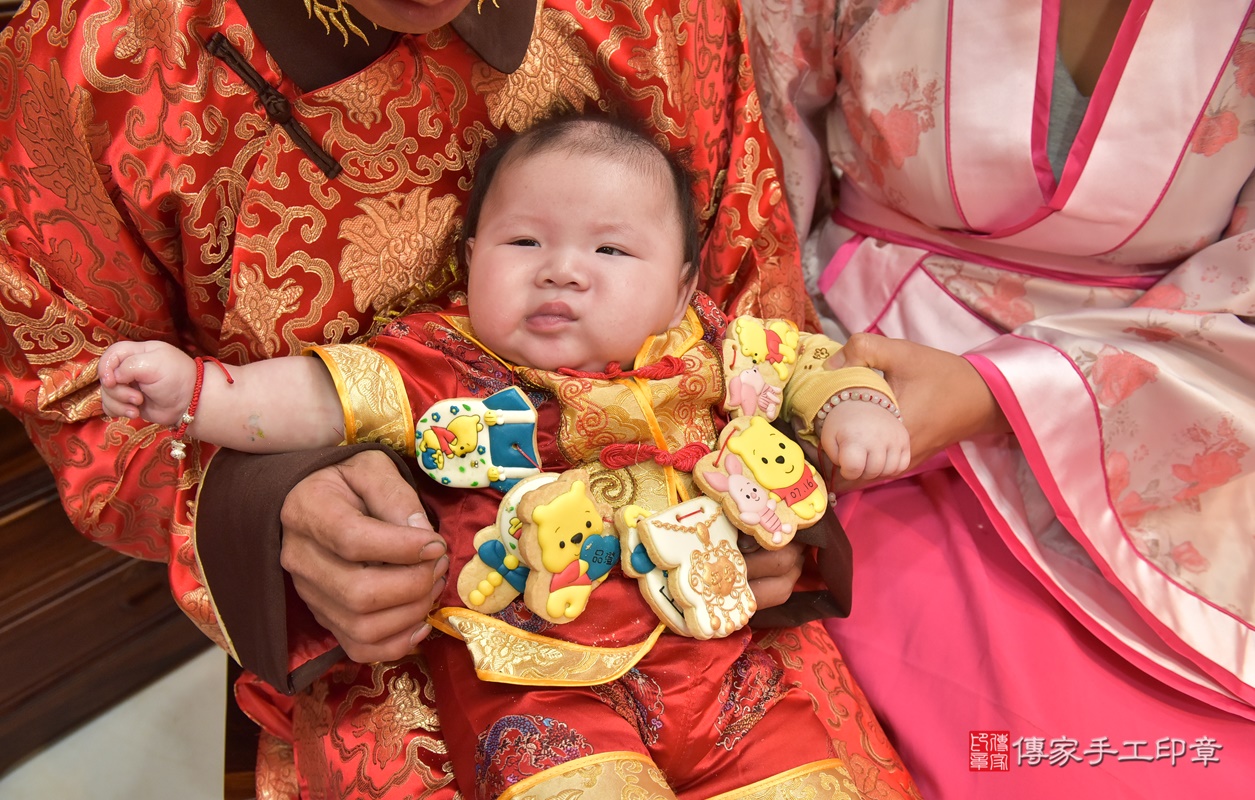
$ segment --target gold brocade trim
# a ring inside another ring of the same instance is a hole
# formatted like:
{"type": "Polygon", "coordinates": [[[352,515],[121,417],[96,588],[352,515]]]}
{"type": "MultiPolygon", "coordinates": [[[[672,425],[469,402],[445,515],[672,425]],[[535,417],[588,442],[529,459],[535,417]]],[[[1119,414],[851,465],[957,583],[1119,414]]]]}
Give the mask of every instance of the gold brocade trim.
{"type": "Polygon", "coordinates": [[[691,304],[686,309],[684,320],[664,333],[649,337],[643,344],[634,360],[634,367],[640,367],[657,361],[667,354],[682,356],[702,341],[704,334],[704,326],[691,304]]]}
{"type": "Polygon", "coordinates": [[[556,798],[595,797],[599,800],[618,798],[622,800],[674,800],[675,795],[668,786],[661,770],[645,755],[629,751],[612,751],[577,759],[526,778],[510,786],[497,800],[549,800],[556,798]],[[588,792],[594,786],[596,792],[588,792]]]}
{"type": "Polygon", "coordinates": [[[225,650],[232,659],[239,663],[241,662],[230,635],[224,624],[208,585],[198,546],[196,523],[201,491],[205,484],[205,477],[214,457],[220,450],[215,451],[201,468],[202,478],[198,485],[190,513],[192,517],[191,536],[193,555],[205,595],[205,599],[212,611],[217,630],[221,638],[213,637],[213,632],[206,630],[204,625],[198,621],[198,627],[225,650]]]}
{"type": "Polygon", "coordinates": [[[589,686],[603,684],[620,678],[651,650],[666,626],[659,624],[643,642],[619,648],[607,648],[576,644],[527,632],[485,614],[458,607],[445,607],[434,612],[427,618],[433,627],[466,643],[476,667],[479,678],[486,681],[524,686],[589,686]]]}
{"type": "Polygon", "coordinates": [[[320,358],[329,370],[342,404],[345,422],[345,444],[364,442],[379,442],[407,456],[415,454],[415,428],[411,409],[399,369],[387,357],[364,346],[342,344],[327,346],[311,346],[304,349],[304,354],[320,358]]]}
{"type": "Polygon", "coordinates": [[[858,800],[862,795],[853,781],[841,759],[833,758],[807,764],[757,782],[749,786],[723,793],[713,797],[708,800],[858,800]]]}
{"type": "MultiPolygon", "coordinates": [[[[674,356],[684,361],[684,369],[673,377],[639,381],[633,377],[601,375],[573,375],[520,366],[513,369],[524,382],[550,392],[560,405],[561,417],[558,440],[563,457],[575,465],[595,462],[606,445],[614,443],[646,443],[672,452],[689,443],[700,441],[712,446],[717,438],[712,409],[722,398],[724,388],[722,370],[717,354],[703,338],[700,322],[695,313],[688,313],[678,326],[647,341],[634,364],[635,370],[657,362],[664,356],[674,356]]],[[[652,464],[661,477],[664,468],[652,464]]],[[[674,482],[668,487],[676,494],[674,482]]]]}

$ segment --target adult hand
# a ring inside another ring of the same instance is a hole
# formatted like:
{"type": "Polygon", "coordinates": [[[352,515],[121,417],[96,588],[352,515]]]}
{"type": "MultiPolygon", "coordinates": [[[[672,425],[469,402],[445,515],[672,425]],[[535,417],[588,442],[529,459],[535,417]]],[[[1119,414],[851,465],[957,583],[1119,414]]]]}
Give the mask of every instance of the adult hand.
{"type": "Polygon", "coordinates": [[[801,574],[804,561],[804,547],[800,542],[794,541],[777,550],[769,550],[759,547],[752,537],[743,534],[738,542],[746,563],[749,586],[755,597],[759,609],[777,606],[789,599],[801,574]]]}
{"type": "Polygon", "coordinates": [[[424,620],[444,587],[448,562],[445,541],[433,530],[416,493],[384,452],[363,450],[339,464],[312,473],[289,492],[281,512],[283,531],[281,566],[290,573],[296,590],[318,622],[334,635],[350,659],[358,662],[393,661],[410,653],[431,630],[424,620]]]}
{"type": "MultiPolygon", "coordinates": [[[[827,367],[866,366],[882,371],[896,397],[899,410],[910,437],[911,469],[954,443],[978,435],[1010,431],[1010,426],[987,385],[974,367],[960,356],[903,339],[892,339],[869,333],[857,333],[851,336],[847,344],[827,362],[827,367]]],[[[855,488],[865,481],[836,480],[833,490],[840,491],[855,488]]],[[[831,475],[830,467],[825,467],[824,475],[831,475]]]]}

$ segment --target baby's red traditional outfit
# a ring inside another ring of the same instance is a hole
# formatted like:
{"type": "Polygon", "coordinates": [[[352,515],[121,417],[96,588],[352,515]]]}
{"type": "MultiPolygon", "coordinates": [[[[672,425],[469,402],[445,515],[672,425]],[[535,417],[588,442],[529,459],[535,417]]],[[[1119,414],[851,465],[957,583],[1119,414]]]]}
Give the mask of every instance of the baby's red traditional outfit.
{"type": "MultiPolygon", "coordinates": [[[[423,643],[436,683],[436,700],[461,792],[473,798],[556,796],[564,789],[597,785],[597,796],[617,796],[630,785],[644,797],[663,796],[667,788],[684,798],[739,797],[770,788],[779,796],[859,797],[806,693],[783,681],[783,672],[745,627],[701,642],[675,633],[642,592],[645,582],[625,574],[616,562],[608,573],[578,572],[546,584],[555,593],[578,583],[593,587],[582,612],[560,625],[519,596],[491,615],[470,608],[451,579],[432,620],[443,633],[423,643]]],[[[672,454],[696,443],[718,450],[726,383],[720,346],[728,323],[710,299],[699,293],[680,325],[645,342],[631,372],[603,375],[545,371],[506,363],[478,343],[464,313],[410,315],[393,323],[368,346],[340,345],[310,349],[328,365],[341,393],[350,439],[386,441],[447,482],[480,483],[475,489],[424,481],[419,489],[430,516],[449,542],[451,577],[476,568],[482,529],[497,519],[504,492],[487,485],[514,468],[501,465],[507,448],[547,473],[587,470],[587,492],[604,508],[640,507],[655,514],[701,494],[690,474],[653,458],[625,466],[606,466],[599,459],[606,448],[640,444],[648,452],[672,454]],[[459,429],[452,420],[515,387],[535,409],[534,433],[505,445],[492,425],[459,429]]],[[[833,371],[819,368],[840,346],[823,336],[799,334],[794,365],[779,404],[785,419],[802,420],[800,435],[814,439],[811,421],[832,395],[855,386],[889,392],[879,375],[862,367],[833,371]]],[[[721,600],[753,608],[742,565],[741,579],[725,581],[721,600]]],[[[703,521],[702,531],[721,512],[714,502],[703,521]]],[[[612,520],[605,519],[604,538],[617,538],[612,520]]],[[[495,592],[516,592],[499,575],[495,592]]]]}

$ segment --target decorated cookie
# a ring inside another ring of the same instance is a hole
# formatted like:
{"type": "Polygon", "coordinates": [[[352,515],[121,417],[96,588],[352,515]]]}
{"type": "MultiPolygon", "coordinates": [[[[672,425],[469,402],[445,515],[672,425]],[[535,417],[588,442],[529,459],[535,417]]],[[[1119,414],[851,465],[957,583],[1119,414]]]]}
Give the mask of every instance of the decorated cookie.
{"type": "Polygon", "coordinates": [[[518,501],[531,490],[547,485],[559,478],[554,473],[541,473],[520,480],[506,493],[499,506],[495,524],[480,530],[472,540],[477,553],[462,569],[458,577],[458,593],[466,607],[487,614],[498,612],[525,590],[529,569],[519,558],[519,536],[522,526],[517,514],[518,501]]]}
{"type": "Polygon", "coordinates": [[[787,544],[798,529],[809,527],[819,521],[827,505],[827,489],[819,473],[807,462],[799,445],[763,418],[755,416],[736,418],[721,433],[718,449],[698,461],[693,472],[694,480],[705,494],[721,502],[726,513],[736,527],[752,535],[764,548],[777,549],[787,544]]]}
{"type": "Polygon", "coordinates": [[[491,487],[504,492],[520,479],[540,472],[536,443],[537,412],[524,393],[514,386],[484,398],[455,398],[435,403],[420,417],[416,426],[416,454],[421,468],[431,477],[444,485],[465,488],[491,487]]]}
{"type": "Polygon", "coordinates": [[[518,506],[519,532],[519,559],[532,570],[526,581],[525,602],[532,611],[553,623],[568,622],[583,613],[594,589],[604,581],[610,571],[619,562],[620,544],[613,528],[609,528],[610,508],[595,500],[589,490],[589,473],[582,468],[567,471],[550,484],[528,492],[521,498],[518,506]]]}
{"type": "Polygon", "coordinates": [[[763,320],[742,316],[735,319],[731,322],[725,335],[724,357],[726,366],[729,362],[741,362],[735,369],[748,369],[755,365],[763,365],[764,378],[768,371],[773,372],[780,385],[788,380],[796,363],[799,338],[797,326],[790,321],[781,319],[763,320]]]}
{"type": "Polygon", "coordinates": [[[756,602],[749,588],[745,562],[736,545],[738,531],[729,523],[717,501],[702,495],[653,515],[634,505],[623,510],[615,517],[624,546],[623,570],[638,579],[643,596],[659,617],[674,632],[700,639],[722,638],[743,627],[756,610],[756,602]]]}
{"type": "Polygon", "coordinates": [[[754,364],[736,356],[733,345],[725,340],[724,347],[725,353],[724,364],[726,391],[722,407],[731,417],[760,415],[769,420],[775,420],[781,408],[782,390],[774,369],[764,369],[763,365],[754,364]]]}

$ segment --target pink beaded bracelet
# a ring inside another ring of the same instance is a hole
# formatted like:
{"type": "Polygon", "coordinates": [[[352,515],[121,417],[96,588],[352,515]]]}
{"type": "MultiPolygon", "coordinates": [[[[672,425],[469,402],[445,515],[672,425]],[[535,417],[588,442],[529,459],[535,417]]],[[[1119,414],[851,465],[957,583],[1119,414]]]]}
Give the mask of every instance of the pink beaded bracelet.
{"type": "Polygon", "coordinates": [[[901,415],[897,407],[890,400],[879,393],[868,390],[849,389],[838,392],[826,401],[816,414],[816,424],[823,422],[832,409],[841,402],[854,400],[874,403],[894,414],[894,416],[900,419],[901,415]]]}

